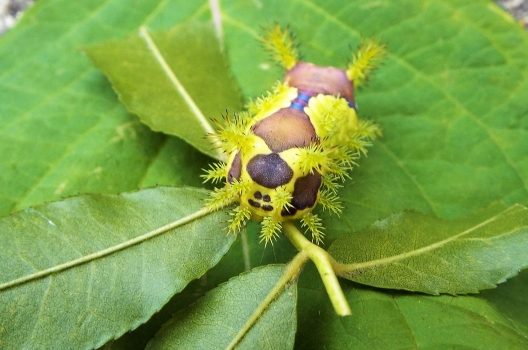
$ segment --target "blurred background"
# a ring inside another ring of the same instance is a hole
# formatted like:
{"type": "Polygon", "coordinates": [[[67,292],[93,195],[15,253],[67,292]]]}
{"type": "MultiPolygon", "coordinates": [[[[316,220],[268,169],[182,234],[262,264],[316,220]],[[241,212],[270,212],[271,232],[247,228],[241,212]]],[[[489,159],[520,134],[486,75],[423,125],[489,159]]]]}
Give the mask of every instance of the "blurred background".
{"type": "MultiPolygon", "coordinates": [[[[34,0],[0,0],[0,36],[4,33],[16,23],[17,19],[21,16],[23,12],[34,0]]],[[[528,0],[498,0],[497,3],[507,11],[511,13],[519,22],[523,26],[528,29],[528,0]]]]}

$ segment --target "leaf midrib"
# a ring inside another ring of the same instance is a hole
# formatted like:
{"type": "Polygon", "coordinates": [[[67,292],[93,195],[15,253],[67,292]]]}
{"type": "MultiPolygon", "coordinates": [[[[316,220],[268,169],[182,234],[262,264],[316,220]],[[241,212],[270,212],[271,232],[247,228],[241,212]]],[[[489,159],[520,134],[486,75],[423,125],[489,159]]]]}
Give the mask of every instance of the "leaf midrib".
{"type": "MultiPolygon", "coordinates": [[[[515,205],[482,222],[448,238],[414,250],[383,258],[359,263],[344,264],[340,263],[337,264],[338,273],[342,274],[350,273],[358,270],[362,270],[389,264],[404,260],[416,256],[441,248],[447,244],[457,240],[462,237],[467,235],[495,221],[505,214],[520,209],[526,211],[527,209],[520,205],[515,205]]],[[[512,230],[509,232],[516,232],[516,230],[512,230]]]]}
{"type": "Polygon", "coordinates": [[[75,259],[58,264],[50,267],[0,284],[0,292],[35,280],[49,276],[53,274],[59,273],[72,268],[99,259],[128,248],[159,236],[171,230],[191,222],[197,219],[208,215],[213,212],[207,208],[202,208],[181,218],[143,234],[120,243],[75,259]]]}
{"type": "MultiPolygon", "coordinates": [[[[145,26],[139,28],[139,36],[145,43],[149,52],[150,52],[170,83],[174,89],[181,97],[199,123],[206,135],[215,135],[215,130],[209,121],[205,116],[192,97],[183,84],[181,83],[172,67],[168,63],[145,26]]],[[[218,160],[223,158],[222,154],[217,151],[216,153],[218,160]]]]}

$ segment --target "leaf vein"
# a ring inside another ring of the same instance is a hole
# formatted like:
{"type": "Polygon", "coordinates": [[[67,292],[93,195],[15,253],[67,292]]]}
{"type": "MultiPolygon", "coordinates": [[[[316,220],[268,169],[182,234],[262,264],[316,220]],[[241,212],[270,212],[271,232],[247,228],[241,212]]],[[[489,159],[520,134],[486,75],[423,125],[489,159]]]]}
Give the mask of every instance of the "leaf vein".
{"type": "Polygon", "coordinates": [[[515,206],[503,211],[487,220],[482,222],[459,233],[445,239],[423,247],[391,256],[359,263],[343,264],[338,264],[337,267],[340,273],[348,273],[354,271],[385,265],[410,258],[411,257],[423,254],[440,248],[462,237],[467,235],[480,228],[492,223],[506,213],[513,210],[515,210],[519,207],[515,206]]]}
{"type": "Polygon", "coordinates": [[[22,284],[48,276],[89,262],[112,254],[138,244],[158,236],[175,228],[184,225],[204,216],[211,214],[210,210],[206,208],[203,208],[193,213],[146,233],[115,245],[73,260],[68,261],[34,273],[0,284],[0,291],[12,288],[22,284]]]}

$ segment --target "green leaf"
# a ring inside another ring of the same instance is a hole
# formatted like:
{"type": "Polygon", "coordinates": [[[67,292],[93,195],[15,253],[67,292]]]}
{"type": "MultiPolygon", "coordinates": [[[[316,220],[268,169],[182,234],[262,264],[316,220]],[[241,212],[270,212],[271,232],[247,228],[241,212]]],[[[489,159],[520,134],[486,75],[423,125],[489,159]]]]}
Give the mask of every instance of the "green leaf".
{"type": "Polygon", "coordinates": [[[219,116],[226,111],[235,112],[241,107],[241,98],[238,93],[238,89],[227,68],[227,63],[220,51],[219,45],[211,27],[196,23],[176,27],[168,32],[152,33],[145,27],[140,28],[138,34],[124,40],[107,42],[88,48],[87,52],[98,68],[104,72],[128,110],[139,116],[140,120],[154,130],[178,136],[204,153],[216,158],[221,157],[206,135],[216,132],[210,118],[219,116]]]}
{"type": "Polygon", "coordinates": [[[222,213],[209,214],[201,208],[207,191],[193,189],[159,188],[119,195],[97,195],[78,197],[25,210],[0,220],[0,264],[3,268],[0,274],[0,349],[27,348],[90,348],[97,347],[146,321],[168,301],[171,296],[180,291],[192,280],[198,278],[218,262],[232,244],[234,237],[217,228],[224,226],[228,216],[222,213]]]}
{"type": "MultiPolygon", "coordinates": [[[[104,76],[93,65],[81,49],[100,41],[122,37],[136,31],[142,25],[150,25],[154,17],[158,17],[167,4],[150,0],[135,4],[132,9],[129,2],[118,0],[96,0],[80,3],[61,0],[45,0],[34,3],[15,28],[0,38],[0,215],[36,204],[82,193],[114,193],[133,190],[159,184],[175,186],[187,185],[201,186],[201,181],[197,174],[210,160],[182,141],[154,133],[142,125],[136,117],[127,113],[104,76]]],[[[206,14],[208,8],[199,3],[181,1],[177,10],[170,13],[171,26],[194,14],[199,18],[206,14]]],[[[195,73],[199,77],[203,72],[196,68],[195,73]]]]}
{"type": "MultiPolygon", "coordinates": [[[[168,322],[149,344],[148,349],[216,349],[225,348],[230,344],[252,314],[280,278],[284,268],[283,266],[267,266],[258,268],[234,278],[212,290],[194,304],[178,313],[168,322]]],[[[236,347],[238,349],[292,349],[295,337],[296,327],[296,315],[297,287],[296,281],[289,284],[272,303],[260,316],[257,321],[236,347]]]]}
{"type": "MultiPolygon", "coordinates": [[[[381,292],[349,283],[343,285],[345,293],[353,311],[352,316],[345,318],[337,318],[329,302],[325,291],[312,268],[304,272],[299,283],[299,303],[304,306],[299,308],[299,329],[296,341],[296,349],[365,349],[369,350],[401,348],[399,349],[526,349],[528,345],[528,333],[521,328],[519,324],[504,315],[489,302],[482,298],[470,296],[427,296],[405,293],[381,292]]],[[[514,279],[492,292],[506,288],[514,279]]]]}
{"type": "Polygon", "coordinates": [[[472,293],[495,287],[528,266],[528,209],[520,205],[515,205],[490,217],[488,213],[479,215],[472,218],[454,221],[441,220],[431,216],[415,213],[401,213],[377,222],[368,229],[353,235],[344,236],[333,243],[329,250],[333,257],[343,264],[338,267],[338,275],[357,282],[378,287],[409,290],[433,294],[445,293],[454,294],[472,293]]]}
{"type": "Polygon", "coordinates": [[[164,323],[169,321],[175,313],[185,308],[195,300],[210,290],[227,281],[232,277],[248,271],[252,267],[263,265],[280,263],[284,264],[288,263],[297,251],[283,236],[279,237],[277,243],[264,249],[259,242],[259,235],[260,229],[259,224],[250,221],[247,230],[248,252],[250,266],[245,266],[244,248],[242,246],[241,234],[217,265],[210,270],[199,280],[192,283],[181,292],[171,299],[167,305],[148,322],[132,332],[107,345],[104,350],[122,350],[145,349],[147,343],[154,336],[164,323]]]}
{"type": "Polygon", "coordinates": [[[506,283],[505,285],[493,290],[485,291],[479,295],[507,317],[516,323],[519,327],[523,329],[524,333],[528,335],[528,301],[526,297],[528,294],[528,272],[526,269],[516,277],[506,283]]]}

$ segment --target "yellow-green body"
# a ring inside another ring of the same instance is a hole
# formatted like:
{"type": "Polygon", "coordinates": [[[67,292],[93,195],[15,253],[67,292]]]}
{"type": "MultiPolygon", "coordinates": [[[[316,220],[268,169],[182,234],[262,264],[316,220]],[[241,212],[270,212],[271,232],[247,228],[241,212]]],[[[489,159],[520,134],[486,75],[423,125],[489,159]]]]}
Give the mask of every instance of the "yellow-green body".
{"type": "MultiPolygon", "coordinates": [[[[264,217],[269,216],[280,222],[286,218],[281,215],[282,207],[275,206],[272,211],[266,211],[261,208],[255,208],[249,204],[249,200],[254,198],[253,194],[258,192],[264,196],[269,195],[272,203],[277,202],[277,189],[268,188],[253,181],[247,170],[247,165],[250,159],[260,154],[268,154],[273,153],[264,140],[252,132],[255,123],[271,115],[281,109],[288,108],[297,96],[298,88],[292,87],[285,83],[281,88],[283,92],[275,96],[273,103],[253,116],[253,122],[247,126],[245,131],[247,135],[251,135],[251,146],[241,152],[241,175],[239,181],[251,184],[248,190],[242,193],[239,205],[252,211],[252,219],[259,221],[264,217]]],[[[340,144],[358,130],[358,120],[355,110],[349,107],[343,98],[319,94],[311,98],[304,111],[309,118],[319,138],[328,138],[327,142],[340,144]],[[333,126],[329,124],[328,116],[321,112],[329,109],[329,104],[340,104],[343,112],[336,114],[336,118],[330,121],[333,126]]],[[[287,163],[293,171],[293,178],[286,184],[281,186],[279,190],[293,193],[295,180],[313,173],[313,169],[303,169],[302,165],[303,155],[300,148],[294,147],[278,153],[283,160],[287,163]]],[[[314,205],[298,211],[293,215],[289,216],[285,219],[292,220],[301,218],[314,209],[314,205]]],[[[232,164],[236,154],[241,150],[237,150],[232,152],[227,163],[232,164]]],[[[325,175],[327,170],[323,169],[321,175],[325,175]]],[[[318,191],[316,202],[320,196],[318,191]]]]}

